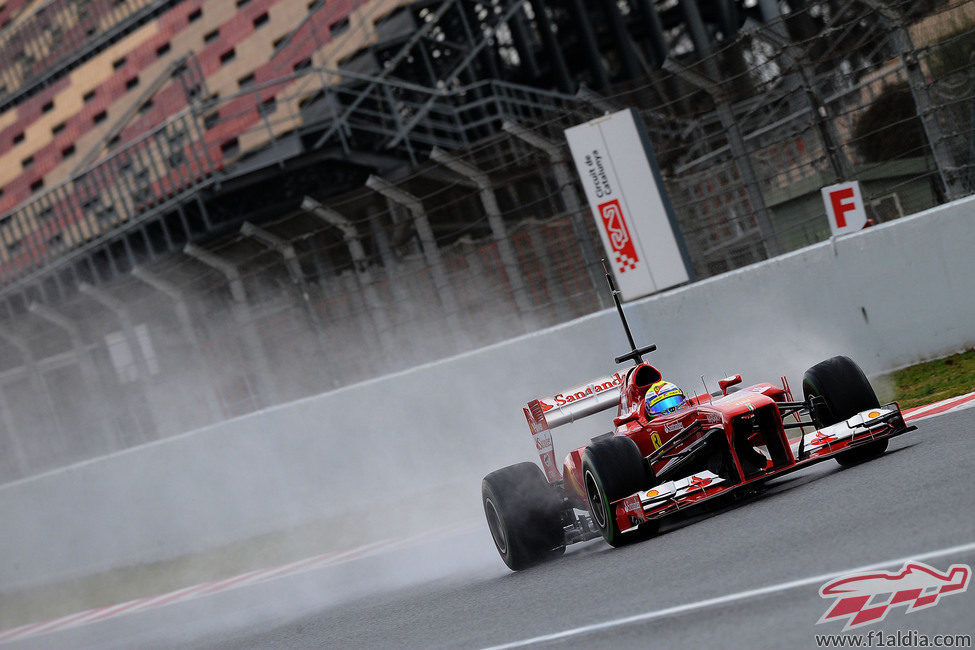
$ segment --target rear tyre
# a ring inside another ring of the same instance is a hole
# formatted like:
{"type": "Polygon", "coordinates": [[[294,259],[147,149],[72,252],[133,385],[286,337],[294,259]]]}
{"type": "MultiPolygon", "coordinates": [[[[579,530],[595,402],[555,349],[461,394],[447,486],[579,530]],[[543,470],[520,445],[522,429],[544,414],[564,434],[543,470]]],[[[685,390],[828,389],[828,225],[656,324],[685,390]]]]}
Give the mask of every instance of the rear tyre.
{"type": "Polygon", "coordinates": [[[653,473],[636,444],[628,437],[618,436],[590,444],[584,451],[582,465],[583,478],[590,512],[594,524],[611,546],[617,547],[645,539],[656,533],[657,522],[646,522],[636,531],[621,533],[616,521],[615,508],[610,504],[648,487],[654,483],[653,473]]]}
{"type": "MultiPolygon", "coordinates": [[[[854,361],[844,356],[837,356],[816,364],[806,371],[802,382],[804,398],[808,400],[810,396],[820,396],[825,400],[828,412],[819,415],[817,427],[828,426],[847,419],[862,411],[879,407],[879,400],[864,373],[854,361]]],[[[883,454],[888,447],[888,439],[868,443],[837,455],[836,460],[841,466],[852,466],[874,458],[883,454]]]]}
{"type": "Polygon", "coordinates": [[[496,547],[502,559],[509,568],[516,571],[524,569],[562,554],[565,548],[565,534],[562,521],[563,499],[558,489],[547,482],[540,468],[532,462],[524,462],[497,470],[487,475],[482,482],[482,502],[489,529],[496,547]]]}

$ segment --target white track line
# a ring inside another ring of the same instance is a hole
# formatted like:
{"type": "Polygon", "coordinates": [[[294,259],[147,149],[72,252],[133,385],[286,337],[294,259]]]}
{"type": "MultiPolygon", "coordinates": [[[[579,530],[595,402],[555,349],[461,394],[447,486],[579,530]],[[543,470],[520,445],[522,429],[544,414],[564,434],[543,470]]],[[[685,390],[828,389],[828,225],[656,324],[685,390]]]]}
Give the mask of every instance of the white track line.
{"type": "Polygon", "coordinates": [[[592,633],[690,612],[811,585],[821,584],[835,577],[868,571],[894,565],[902,565],[910,561],[922,561],[940,557],[975,551],[975,542],[859,567],[829,573],[703,600],[687,604],[611,620],[549,634],[489,647],[483,650],[498,650],[523,647],[547,642],[563,640],[592,633]]]}
{"type": "MultiPolygon", "coordinates": [[[[381,541],[345,551],[328,553],[277,567],[249,572],[241,575],[192,586],[165,594],[143,598],[58,618],[0,631],[0,644],[57,630],[80,626],[118,616],[187,600],[300,572],[320,568],[385,551],[391,551],[420,541],[427,537],[440,535],[465,528],[471,524],[460,524],[440,530],[420,534],[406,539],[381,541]]],[[[904,415],[907,422],[917,421],[933,416],[975,407],[975,392],[926,405],[905,410],[904,415]]]]}
{"type": "Polygon", "coordinates": [[[465,522],[422,533],[406,538],[385,540],[338,552],[333,552],[293,562],[285,565],[252,571],[242,574],[195,585],[164,594],[142,598],[49,620],[0,631],[0,645],[9,642],[60,630],[79,627],[119,616],[204,597],[224,591],[347,562],[384,552],[389,552],[404,548],[438,536],[444,536],[472,529],[474,524],[465,522]]]}

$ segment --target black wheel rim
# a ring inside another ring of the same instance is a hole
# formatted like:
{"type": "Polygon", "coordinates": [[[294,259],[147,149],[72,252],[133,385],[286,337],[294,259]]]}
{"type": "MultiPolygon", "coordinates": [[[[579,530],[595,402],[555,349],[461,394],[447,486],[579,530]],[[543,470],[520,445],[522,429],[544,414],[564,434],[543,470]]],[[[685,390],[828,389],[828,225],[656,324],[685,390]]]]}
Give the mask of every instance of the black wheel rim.
{"type": "Polygon", "coordinates": [[[591,471],[586,470],[585,475],[585,485],[591,513],[598,528],[605,530],[607,526],[606,512],[601,494],[596,480],[591,471]]]}
{"type": "Polygon", "coordinates": [[[507,550],[507,543],[505,535],[504,528],[500,515],[493,501],[487,496],[484,501],[484,507],[488,525],[497,548],[502,555],[506,554],[507,550]]]}

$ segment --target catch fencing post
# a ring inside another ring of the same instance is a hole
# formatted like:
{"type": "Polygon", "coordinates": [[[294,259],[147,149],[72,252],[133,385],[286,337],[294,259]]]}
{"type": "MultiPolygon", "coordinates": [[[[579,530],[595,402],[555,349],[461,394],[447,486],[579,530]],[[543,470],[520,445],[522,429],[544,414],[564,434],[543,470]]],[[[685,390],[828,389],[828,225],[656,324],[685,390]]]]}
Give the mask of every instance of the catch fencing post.
{"type": "Polygon", "coordinates": [[[916,109],[932,152],[945,197],[945,203],[967,194],[959,174],[951,172],[959,168],[953,163],[954,157],[938,122],[933,103],[928,89],[929,85],[922,69],[908,29],[904,25],[903,18],[898,11],[876,0],[858,0],[863,4],[876,12],[889,30],[889,34],[907,72],[908,84],[916,105],[916,109]]]}
{"type": "Polygon", "coordinates": [[[432,151],[431,158],[461,176],[469,179],[476,184],[501,260],[505,273],[512,288],[512,293],[517,307],[523,316],[531,312],[532,307],[516,255],[512,247],[506,231],[501,211],[488,174],[455,156],[435,147],[432,151]]]}
{"type": "Polygon", "coordinates": [[[770,213],[767,207],[740,127],[734,114],[731,104],[718,84],[710,78],[671,59],[666,59],[663,68],[710,95],[723,128],[728,145],[742,178],[743,185],[763,236],[767,256],[771,258],[781,253],[781,244],[770,213]]]}
{"type": "Polygon", "coordinates": [[[280,254],[284,260],[285,266],[293,282],[300,294],[304,310],[318,342],[319,347],[323,354],[327,354],[325,342],[323,338],[323,325],[312,303],[308,287],[294,248],[291,244],[264,229],[245,221],[241,226],[240,233],[244,236],[255,240],[280,254]]]}
{"type": "MultiPolygon", "coordinates": [[[[21,337],[0,328],[0,337],[18,350],[21,355],[33,392],[43,398],[49,421],[58,433],[64,435],[54,411],[52,398],[44,381],[32,352],[26,342],[21,337]]],[[[10,408],[5,392],[0,391],[0,398],[4,401],[0,405],[3,421],[16,467],[22,477],[29,473],[29,461],[21,443],[20,437],[23,433],[17,431],[16,427],[10,416],[10,408]]]]}
{"type": "MultiPolygon", "coordinates": [[[[199,373],[199,377],[204,380],[209,379],[208,369],[200,349],[199,342],[194,329],[190,312],[182,292],[170,283],[141,267],[133,267],[131,275],[157,291],[167,296],[174,304],[177,319],[189,348],[190,356],[199,373]]],[[[215,394],[212,381],[204,381],[205,388],[202,392],[207,411],[207,422],[213,422],[219,420],[222,416],[219,401],[215,394]]]]}
{"type": "MultiPolygon", "coordinates": [[[[80,328],[68,318],[42,303],[32,302],[28,307],[29,312],[62,330],[66,333],[72,346],[83,380],[88,388],[93,392],[96,400],[101,400],[107,406],[110,402],[100,379],[89,349],[82,339],[80,328]]],[[[118,438],[116,428],[111,419],[106,417],[104,408],[99,408],[99,418],[102,422],[102,427],[105,432],[109,450],[116,450],[120,448],[121,442],[118,438]]]]}
{"type": "MultiPolygon", "coordinates": [[[[128,308],[115,298],[103,291],[83,281],[78,288],[80,293],[87,296],[115,315],[121,325],[123,336],[128,347],[136,368],[137,378],[143,402],[149,402],[147,390],[151,374],[149,366],[130,314],[128,308]]],[[[135,418],[144,429],[142,433],[144,438],[154,437],[157,433],[158,429],[152,409],[148,408],[149,420],[145,422],[140,418],[135,418]]],[[[129,440],[134,443],[143,442],[139,440],[129,440]]]]}
{"type": "Polygon", "coordinates": [[[513,121],[505,121],[501,128],[506,132],[545,154],[552,164],[552,169],[576,239],[580,247],[583,260],[591,285],[595,290],[600,305],[607,306],[603,279],[599,272],[598,260],[602,257],[596,250],[594,241],[583,219],[590,219],[588,207],[580,200],[575,188],[575,175],[568,165],[563,149],[560,145],[513,121]]]}
{"type": "Polygon", "coordinates": [[[397,204],[405,206],[412,216],[425,259],[430,266],[438,298],[443,308],[446,322],[454,334],[466,345],[470,341],[459,320],[459,310],[433,231],[430,226],[428,217],[420,199],[402,189],[385,179],[371,174],[366,183],[369,188],[397,204]]]}
{"type": "Polygon", "coordinates": [[[212,253],[190,243],[183,248],[184,253],[219,272],[227,279],[233,300],[233,314],[236,322],[241,329],[244,341],[257,368],[257,383],[265,406],[279,401],[267,355],[253,319],[239,271],[235,266],[212,253]]]}
{"type": "Polygon", "coordinates": [[[340,230],[347,245],[353,262],[354,272],[365,300],[372,322],[382,346],[388,353],[395,349],[391,336],[391,326],[383,304],[376,291],[368,260],[357,229],[353,223],[335,210],[323,205],[312,197],[305,196],[301,204],[302,209],[312,214],[331,226],[340,230]]]}

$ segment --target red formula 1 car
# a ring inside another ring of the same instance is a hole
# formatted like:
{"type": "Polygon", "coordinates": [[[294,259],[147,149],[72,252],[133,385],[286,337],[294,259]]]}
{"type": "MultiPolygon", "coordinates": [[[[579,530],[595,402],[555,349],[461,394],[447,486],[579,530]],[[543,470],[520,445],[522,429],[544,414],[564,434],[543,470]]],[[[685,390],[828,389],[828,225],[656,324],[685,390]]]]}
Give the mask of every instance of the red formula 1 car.
{"type": "Polygon", "coordinates": [[[761,486],[766,481],[831,458],[843,465],[857,464],[885,453],[889,439],[917,428],[907,426],[896,403],[881,405],[863,371],[850,359],[839,355],[808,368],[802,381],[803,401],[795,401],[784,376],[780,385],[761,383],[738,389],[740,374],[719,381],[720,391],[688,397],[670,413],[648,417],[646,396],[662,379],[660,372],[641,358],[656,347],[635,348],[612,279],[607,275],[632,351],[615,360],[636,362],[630,368],[549,397],[530,401],[524,411],[545,472],[529,461],[490,472],[482,481],[482,499],[488,525],[500,556],[510,568],[517,571],[562,554],[567,545],[601,536],[615,547],[655,535],[661,520],[733,493],[761,486]],[[556,464],[551,428],[615,407],[612,431],[592,439],[589,445],[570,451],[560,471],[556,464]]]}

